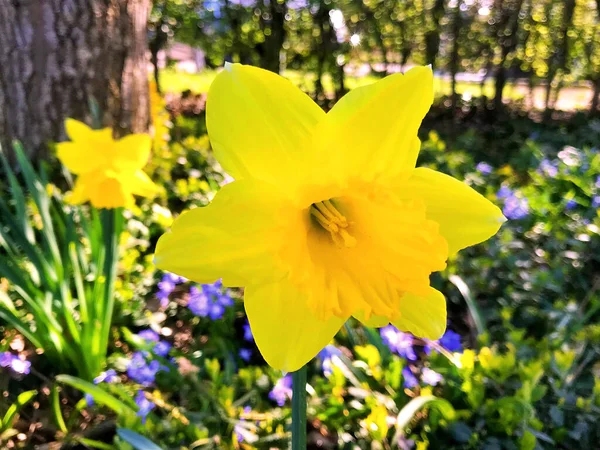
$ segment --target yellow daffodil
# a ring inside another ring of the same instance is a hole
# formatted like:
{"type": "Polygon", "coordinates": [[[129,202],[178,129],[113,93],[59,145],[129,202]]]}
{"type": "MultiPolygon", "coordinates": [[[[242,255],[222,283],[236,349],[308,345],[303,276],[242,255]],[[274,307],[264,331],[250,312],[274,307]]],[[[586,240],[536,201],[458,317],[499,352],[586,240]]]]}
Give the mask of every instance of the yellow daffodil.
{"type": "Polygon", "coordinates": [[[68,118],[65,122],[66,131],[71,141],[57,144],[57,156],[70,171],[78,176],[74,189],[69,199],[71,203],[80,204],[89,200],[94,207],[109,209],[121,207],[131,207],[134,203],[133,195],[149,197],[156,193],[157,187],[142,169],[147,163],[151,147],[151,138],[145,134],[133,134],[118,140],[113,139],[111,129],[93,130],[84,123],[68,118]]]}
{"type": "Polygon", "coordinates": [[[258,348],[271,366],[288,371],[298,370],[324,347],[351,315],[368,325],[380,327],[391,322],[400,329],[430,339],[439,339],[446,327],[446,308],[444,296],[429,285],[430,273],[445,269],[448,255],[485,240],[496,233],[504,219],[499,209],[464,183],[436,171],[415,166],[420,146],[417,131],[433,100],[433,79],[430,67],[419,67],[349,92],[327,115],[308,97],[281,76],[257,68],[235,64],[218,74],[210,89],[207,102],[207,126],[214,152],[221,165],[235,180],[221,189],[209,206],[184,213],[158,242],[155,258],[157,266],[205,284],[222,277],[225,286],[245,286],[245,307],[258,348]]]}

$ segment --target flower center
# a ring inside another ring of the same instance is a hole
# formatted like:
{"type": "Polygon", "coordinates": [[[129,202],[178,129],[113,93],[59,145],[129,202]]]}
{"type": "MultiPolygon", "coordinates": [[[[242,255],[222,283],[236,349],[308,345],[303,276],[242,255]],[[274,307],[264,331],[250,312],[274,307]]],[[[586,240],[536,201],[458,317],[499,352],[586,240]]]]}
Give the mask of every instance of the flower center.
{"type": "Polygon", "coordinates": [[[339,247],[354,247],[356,244],[356,240],[347,230],[350,224],[344,215],[343,216],[329,199],[318,203],[313,203],[310,208],[310,213],[321,227],[325,230],[329,232],[334,243],[339,247]]]}

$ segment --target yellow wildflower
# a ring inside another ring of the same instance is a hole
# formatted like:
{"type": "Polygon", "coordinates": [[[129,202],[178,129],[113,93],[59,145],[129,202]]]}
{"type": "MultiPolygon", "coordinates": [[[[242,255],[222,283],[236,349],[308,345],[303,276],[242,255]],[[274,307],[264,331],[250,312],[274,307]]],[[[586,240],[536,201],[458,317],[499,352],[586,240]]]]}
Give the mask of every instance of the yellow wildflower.
{"type": "Polygon", "coordinates": [[[209,206],[184,213],[174,223],[171,231],[159,238],[155,258],[157,266],[205,284],[222,277],[225,286],[245,286],[245,307],[258,348],[271,366],[289,371],[298,370],[326,345],[351,315],[371,326],[381,327],[391,322],[400,329],[430,339],[439,339],[446,327],[446,308],[444,296],[429,285],[430,273],[444,269],[448,255],[485,240],[496,233],[504,219],[500,210],[477,192],[450,176],[425,168],[414,168],[420,146],[417,131],[433,100],[433,76],[429,67],[419,67],[349,92],[327,115],[307,96],[279,75],[257,68],[235,64],[218,74],[210,89],[207,102],[207,127],[216,158],[235,180],[221,189],[209,206]]]}
{"type": "Polygon", "coordinates": [[[133,195],[149,197],[156,193],[157,187],[142,169],[147,163],[151,147],[151,138],[145,134],[133,134],[118,140],[113,139],[111,129],[93,130],[83,123],[72,119],[66,119],[65,124],[66,131],[71,141],[58,144],[57,149],[58,158],[70,171],[78,176],[74,189],[69,199],[71,203],[80,204],[89,200],[94,207],[110,209],[120,207],[131,207],[134,203],[133,195]]]}

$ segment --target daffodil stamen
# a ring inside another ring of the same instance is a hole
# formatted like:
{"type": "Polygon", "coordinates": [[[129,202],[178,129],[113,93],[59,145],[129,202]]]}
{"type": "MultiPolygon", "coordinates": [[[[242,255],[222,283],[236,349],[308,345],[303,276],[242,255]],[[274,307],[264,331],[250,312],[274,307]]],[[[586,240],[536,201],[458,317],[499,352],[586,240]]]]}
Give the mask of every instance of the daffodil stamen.
{"type": "Polygon", "coordinates": [[[329,199],[324,201],[315,203],[311,205],[310,210],[311,215],[315,218],[321,227],[330,233],[333,241],[338,247],[354,247],[356,244],[356,240],[346,229],[349,225],[347,220],[335,207],[329,199]]]}

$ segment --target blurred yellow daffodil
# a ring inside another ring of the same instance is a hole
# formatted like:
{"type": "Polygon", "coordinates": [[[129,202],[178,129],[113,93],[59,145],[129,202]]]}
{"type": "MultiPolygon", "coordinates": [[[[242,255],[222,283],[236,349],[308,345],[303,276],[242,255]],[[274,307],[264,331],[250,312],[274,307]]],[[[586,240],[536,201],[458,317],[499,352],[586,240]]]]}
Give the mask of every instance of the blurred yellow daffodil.
{"type": "Polygon", "coordinates": [[[326,345],[351,315],[370,326],[381,327],[391,322],[400,329],[430,339],[438,339],[446,328],[446,308],[444,296],[430,286],[429,275],[445,268],[448,255],[485,240],[496,233],[504,219],[499,209],[467,185],[439,172],[415,166],[420,146],[417,131],[433,100],[433,77],[430,67],[419,67],[347,93],[327,114],[286,79],[265,70],[237,64],[227,66],[214,80],[207,99],[207,126],[214,152],[221,165],[236,180],[223,187],[209,206],[184,213],[158,242],[155,258],[158,267],[206,284],[222,277],[225,286],[245,286],[245,307],[258,348],[271,366],[288,371],[299,369],[326,345]]]}
{"type": "Polygon", "coordinates": [[[108,209],[133,206],[134,200],[133,195],[152,197],[157,191],[157,187],[142,169],[147,163],[151,147],[151,138],[145,134],[133,134],[114,141],[111,128],[94,130],[83,123],[72,119],[66,119],[65,124],[66,131],[71,141],[57,144],[57,156],[70,171],[78,176],[69,200],[72,204],[80,204],[89,200],[94,207],[108,209]]]}

